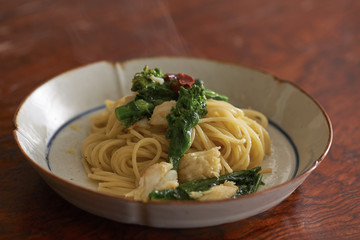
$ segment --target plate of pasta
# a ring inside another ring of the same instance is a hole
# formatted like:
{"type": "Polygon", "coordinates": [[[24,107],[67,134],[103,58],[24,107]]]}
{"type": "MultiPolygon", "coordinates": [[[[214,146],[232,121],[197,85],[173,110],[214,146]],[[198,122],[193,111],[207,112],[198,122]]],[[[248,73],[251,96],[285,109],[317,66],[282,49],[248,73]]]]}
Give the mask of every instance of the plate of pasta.
{"type": "Polygon", "coordinates": [[[124,62],[98,62],[60,74],[39,87],[24,100],[15,117],[14,136],[22,152],[47,183],[62,197],[76,206],[93,214],[120,222],[167,228],[186,228],[210,226],[237,221],[263,212],[280,203],[296,189],[326,156],[332,141],[332,126],[329,118],[319,103],[298,87],[288,81],[281,80],[268,73],[242,66],[205,59],[178,57],[155,57],[129,60],[124,62]]]}

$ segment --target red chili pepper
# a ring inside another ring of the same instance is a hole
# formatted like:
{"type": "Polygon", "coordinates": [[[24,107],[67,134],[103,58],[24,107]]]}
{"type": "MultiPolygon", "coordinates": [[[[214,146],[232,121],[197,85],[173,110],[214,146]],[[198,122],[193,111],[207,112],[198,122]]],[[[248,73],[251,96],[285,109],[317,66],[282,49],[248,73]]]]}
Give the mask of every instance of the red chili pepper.
{"type": "Polygon", "coordinates": [[[179,84],[185,88],[189,88],[190,87],[194,84],[194,79],[190,76],[186,74],[180,73],[176,74],[178,75],[178,82],[181,83],[179,84]]]}
{"type": "Polygon", "coordinates": [[[192,86],[193,85],[195,81],[194,80],[191,76],[182,73],[174,74],[167,73],[165,78],[164,79],[165,81],[170,82],[170,87],[172,90],[173,91],[177,93],[182,85],[184,88],[188,88],[192,86]]]}

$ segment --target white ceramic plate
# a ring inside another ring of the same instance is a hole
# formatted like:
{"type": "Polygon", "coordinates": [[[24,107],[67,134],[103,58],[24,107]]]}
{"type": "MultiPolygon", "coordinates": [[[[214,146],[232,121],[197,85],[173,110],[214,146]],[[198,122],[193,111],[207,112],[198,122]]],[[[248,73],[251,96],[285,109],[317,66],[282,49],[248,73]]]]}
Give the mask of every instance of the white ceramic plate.
{"type": "Polygon", "coordinates": [[[316,167],[328,152],[332,139],[332,129],[330,121],[326,113],[316,101],[303,91],[289,82],[278,79],[270,74],[240,66],[208,60],[189,58],[162,57],[158,58],[137,59],[119,63],[99,62],[64,73],[50,80],[35,90],[23,103],[18,110],[15,120],[16,129],[14,133],[19,146],[29,161],[49,185],[61,196],[78,207],[97,215],[121,222],[168,228],[184,228],[210,226],[240,220],[267,210],[281,202],[297,188],[316,167]],[[203,202],[154,202],[144,203],[113,196],[98,192],[96,183],[88,179],[81,164],[80,146],[87,133],[89,126],[89,117],[104,109],[104,100],[109,99],[115,100],[130,93],[131,81],[134,74],[145,66],[161,68],[165,72],[182,72],[203,80],[206,87],[229,96],[230,103],[243,108],[250,107],[264,113],[270,120],[269,131],[272,142],[272,154],[263,160],[263,167],[272,167],[273,173],[264,175],[265,185],[256,193],[235,199],[203,202]]]}

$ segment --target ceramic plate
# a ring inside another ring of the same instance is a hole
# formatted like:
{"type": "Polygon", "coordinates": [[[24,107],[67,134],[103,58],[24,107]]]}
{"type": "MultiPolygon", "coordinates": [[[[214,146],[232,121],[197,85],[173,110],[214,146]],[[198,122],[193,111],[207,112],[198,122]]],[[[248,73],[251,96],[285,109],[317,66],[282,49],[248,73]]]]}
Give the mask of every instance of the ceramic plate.
{"type": "Polygon", "coordinates": [[[267,210],[278,204],[293,192],[317,166],[328,152],[332,139],[332,128],[329,118],[321,106],[311,97],[293,84],[260,71],[236,65],[208,60],[191,58],[160,57],[154,58],[136,59],[120,63],[100,62],[85,66],[62,74],[50,80],[38,88],[24,100],[17,113],[15,120],[16,129],[14,133],[19,146],[29,161],[49,185],[61,196],[76,206],[94,214],[121,222],[168,228],[184,228],[210,226],[240,220],[267,210]],[[217,201],[197,202],[173,201],[144,203],[113,196],[98,192],[96,182],[89,180],[81,163],[80,145],[87,135],[90,126],[89,117],[104,110],[104,101],[108,99],[115,100],[130,94],[131,80],[134,74],[145,66],[162,68],[163,72],[182,72],[203,80],[206,87],[228,96],[231,103],[241,108],[252,108],[265,114],[271,120],[268,129],[272,141],[271,154],[264,159],[263,166],[272,168],[273,172],[264,176],[265,185],[256,193],[238,198],[217,201]]]}

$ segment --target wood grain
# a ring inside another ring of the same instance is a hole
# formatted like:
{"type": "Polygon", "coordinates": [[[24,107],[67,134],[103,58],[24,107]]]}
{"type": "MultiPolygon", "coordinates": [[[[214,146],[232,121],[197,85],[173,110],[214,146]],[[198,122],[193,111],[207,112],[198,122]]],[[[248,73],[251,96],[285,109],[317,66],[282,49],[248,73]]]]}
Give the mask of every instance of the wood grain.
{"type": "Polygon", "coordinates": [[[223,1],[207,0],[191,1],[171,0],[146,1],[114,0],[60,1],[38,0],[28,1],[0,1],[0,172],[0,239],[7,239],[325,239],[360,239],[360,147],[360,113],[358,105],[360,101],[360,31],[360,1],[344,0],[325,1],[315,0],[223,1]],[[64,71],[89,63],[101,60],[123,60],[138,57],[163,55],[202,57],[247,65],[268,71],[293,82],[315,97],[329,114],[334,128],[334,143],[326,159],[296,191],[282,203],[266,212],[242,221],[209,228],[185,229],[159,229],[113,222],[87,213],[69,204],[52,191],[29,165],[19,150],[13,138],[13,117],[18,106],[28,94],[48,79],[64,71]]]}

